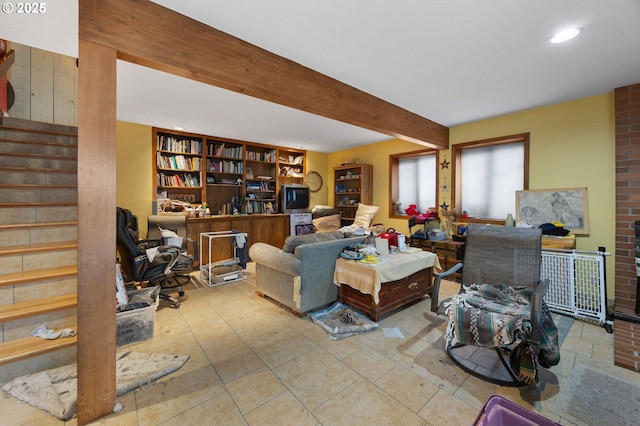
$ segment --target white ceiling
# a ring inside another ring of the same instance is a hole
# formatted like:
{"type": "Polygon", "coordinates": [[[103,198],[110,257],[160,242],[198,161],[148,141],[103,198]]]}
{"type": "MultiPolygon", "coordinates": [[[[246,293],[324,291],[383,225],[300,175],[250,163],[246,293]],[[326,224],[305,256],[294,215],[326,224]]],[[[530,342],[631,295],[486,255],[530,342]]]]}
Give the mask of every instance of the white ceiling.
{"type": "MultiPolygon", "coordinates": [[[[617,87],[640,82],[640,1],[636,0],[394,0],[317,0],[313,1],[289,0],[155,0],[160,4],[327,75],[448,127],[508,113],[609,92],[617,87]],[[563,44],[551,45],[548,41],[556,31],[573,26],[582,27],[583,33],[575,39],[563,44]]],[[[118,67],[118,120],[163,127],[182,126],[186,131],[328,152],[389,139],[388,136],[119,61],[118,67]]],[[[77,0],[47,2],[47,13],[30,16],[4,13],[0,15],[0,37],[13,41],[77,57],[77,0]]]]}

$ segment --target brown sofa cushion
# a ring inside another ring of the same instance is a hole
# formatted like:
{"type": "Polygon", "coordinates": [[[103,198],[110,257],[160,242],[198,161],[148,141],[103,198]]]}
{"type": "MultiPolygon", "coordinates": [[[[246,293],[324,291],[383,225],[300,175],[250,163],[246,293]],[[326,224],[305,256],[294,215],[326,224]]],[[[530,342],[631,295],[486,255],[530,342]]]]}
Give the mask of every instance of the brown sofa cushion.
{"type": "Polygon", "coordinates": [[[340,213],[332,215],[316,218],[312,220],[313,225],[317,233],[318,232],[325,232],[336,231],[341,228],[341,214],[340,213]]]}

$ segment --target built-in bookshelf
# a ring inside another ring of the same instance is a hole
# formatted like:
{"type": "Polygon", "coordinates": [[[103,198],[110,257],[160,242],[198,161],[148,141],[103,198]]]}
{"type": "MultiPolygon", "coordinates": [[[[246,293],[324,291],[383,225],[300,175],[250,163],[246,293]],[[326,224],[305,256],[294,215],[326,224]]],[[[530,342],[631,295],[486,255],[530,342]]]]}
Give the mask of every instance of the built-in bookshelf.
{"type": "Polygon", "coordinates": [[[277,162],[277,150],[271,146],[259,147],[254,145],[246,147],[246,168],[245,179],[246,211],[248,214],[263,213],[274,213],[278,211],[277,202],[276,174],[277,162]]]}
{"type": "Polygon", "coordinates": [[[166,192],[169,198],[180,199],[200,204],[206,202],[213,214],[256,213],[276,213],[280,210],[278,205],[279,185],[293,183],[304,184],[306,154],[305,150],[281,147],[218,137],[193,134],[153,128],[155,176],[154,199],[161,192],[166,192]]]}
{"type": "Polygon", "coordinates": [[[203,141],[201,137],[185,134],[155,132],[155,181],[154,196],[159,191],[164,191],[171,195],[175,198],[198,202],[202,199],[202,190],[203,186],[202,179],[202,147],[203,141]]]}
{"type": "Polygon", "coordinates": [[[303,184],[305,175],[306,151],[300,149],[286,148],[280,148],[278,151],[278,175],[277,180],[279,186],[283,184],[303,184]]]}

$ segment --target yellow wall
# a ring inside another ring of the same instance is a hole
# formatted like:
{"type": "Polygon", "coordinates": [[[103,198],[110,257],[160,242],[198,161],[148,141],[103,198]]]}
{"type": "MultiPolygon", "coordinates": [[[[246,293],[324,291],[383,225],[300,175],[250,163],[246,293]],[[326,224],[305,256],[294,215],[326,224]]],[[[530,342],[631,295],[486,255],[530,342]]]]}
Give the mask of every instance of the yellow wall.
{"type": "MultiPolygon", "coordinates": [[[[520,112],[450,128],[450,144],[454,144],[519,133],[530,132],[530,189],[544,189],[586,187],[588,192],[590,234],[586,236],[577,236],[577,250],[594,251],[600,246],[604,246],[612,254],[607,260],[607,276],[612,284],[614,275],[615,225],[615,117],[613,92],[587,98],[520,112]]],[[[388,158],[391,154],[420,149],[420,146],[396,140],[393,140],[329,154],[329,168],[340,165],[343,158],[360,157],[360,162],[374,164],[374,204],[381,207],[374,220],[407,233],[407,225],[405,220],[389,219],[388,208],[389,199],[388,158]]],[[[451,169],[439,169],[440,184],[446,182],[451,185],[451,169]]],[[[451,205],[451,192],[439,190],[439,205],[445,200],[451,205]]],[[[450,150],[442,150],[440,154],[440,162],[444,159],[451,161],[450,150]]],[[[614,285],[608,285],[608,295],[611,299],[614,294],[614,285]]]]}
{"type": "Polygon", "coordinates": [[[363,164],[373,164],[373,205],[379,206],[380,208],[374,219],[374,223],[382,223],[386,226],[395,228],[399,232],[408,233],[408,225],[406,220],[390,219],[388,210],[389,202],[389,155],[425,149],[426,147],[402,140],[396,139],[328,154],[328,167],[327,174],[328,178],[329,204],[334,205],[334,188],[335,182],[333,174],[333,168],[341,165],[347,159],[358,159],[357,162],[363,164]]]}
{"type": "MultiPolygon", "coordinates": [[[[590,235],[577,237],[578,250],[595,251],[600,246],[605,246],[613,255],[607,259],[607,275],[612,283],[614,278],[615,216],[615,140],[613,92],[583,99],[525,111],[450,128],[450,144],[527,132],[531,133],[530,162],[530,189],[542,189],[588,187],[590,235]]],[[[389,155],[422,149],[422,146],[400,140],[390,140],[330,154],[307,151],[307,170],[319,171],[324,181],[322,189],[312,196],[311,204],[333,204],[333,167],[340,165],[346,159],[358,158],[360,163],[373,164],[373,204],[381,207],[374,220],[408,234],[407,220],[389,219],[389,155]]],[[[118,147],[117,204],[132,210],[141,219],[151,213],[152,186],[151,127],[118,122],[118,147]]],[[[451,169],[439,169],[440,184],[445,182],[451,186],[451,169]]],[[[439,191],[439,204],[445,199],[451,205],[450,192],[439,191]]],[[[440,152],[440,161],[451,158],[449,149],[440,152]]],[[[614,285],[608,287],[609,298],[613,296],[614,285]]],[[[146,232],[146,220],[141,220],[140,226],[146,232]]]]}
{"type": "Polygon", "coordinates": [[[117,185],[116,198],[117,206],[129,209],[138,218],[141,239],[147,235],[147,216],[152,213],[152,180],[153,176],[152,165],[152,127],[120,121],[117,124],[117,172],[116,181],[117,185]]]}

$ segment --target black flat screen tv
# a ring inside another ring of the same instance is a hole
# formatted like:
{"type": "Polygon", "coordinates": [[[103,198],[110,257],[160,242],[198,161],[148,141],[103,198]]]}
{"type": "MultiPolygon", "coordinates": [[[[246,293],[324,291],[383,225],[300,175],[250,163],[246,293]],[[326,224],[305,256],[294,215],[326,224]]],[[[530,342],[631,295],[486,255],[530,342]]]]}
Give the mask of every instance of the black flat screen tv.
{"type": "Polygon", "coordinates": [[[310,191],[308,186],[292,184],[283,184],[280,188],[281,211],[286,214],[309,213],[310,197],[310,191]]]}

